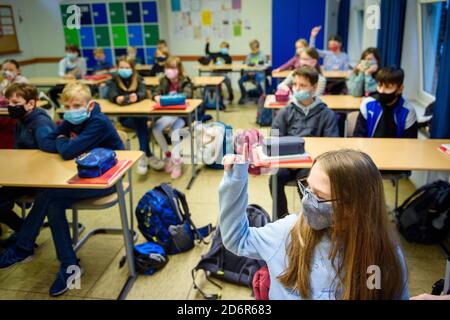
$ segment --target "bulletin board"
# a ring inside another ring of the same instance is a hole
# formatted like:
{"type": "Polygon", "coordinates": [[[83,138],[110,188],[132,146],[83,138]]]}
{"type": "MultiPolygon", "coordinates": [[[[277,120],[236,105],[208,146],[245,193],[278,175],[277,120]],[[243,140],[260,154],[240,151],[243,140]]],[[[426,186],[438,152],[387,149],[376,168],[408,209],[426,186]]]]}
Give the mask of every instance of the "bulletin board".
{"type": "Polygon", "coordinates": [[[244,29],[251,29],[249,20],[242,20],[241,14],[242,0],[171,0],[171,11],[174,16],[173,21],[175,22],[174,35],[175,39],[194,39],[198,40],[203,39],[210,38],[231,39],[235,37],[241,37],[244,29]]]}
{"type": "Polygon", "coordinates": [[[12,6],[8,5],[0,5],[0,54],[8,54],[20,52],[14,20],[12,6]]]}
{"type": "Polygon", "coordinates": [[[67,3],[60,5],[66,44],[73,44],[78,46],[82,52],[82,56],[86,58],[88,69],[90,69],[94,66],[95,62],[93,53],[95,48],[100,47],[104,49],[107,60],[114,65],[117,58],[126,54],[127,47],[131,46],[137,49],[138,62],[144,64],[153,64],[157,44],[160,38],[159,24],[157,2],[153,1],[118,2],[100,2],[79,3],[75,3],[80,9],[81,16],[80,21],[80,28],[69,28],[67,22],[70,17],[71,12],[67,10],[71,5],[67,3]]]}

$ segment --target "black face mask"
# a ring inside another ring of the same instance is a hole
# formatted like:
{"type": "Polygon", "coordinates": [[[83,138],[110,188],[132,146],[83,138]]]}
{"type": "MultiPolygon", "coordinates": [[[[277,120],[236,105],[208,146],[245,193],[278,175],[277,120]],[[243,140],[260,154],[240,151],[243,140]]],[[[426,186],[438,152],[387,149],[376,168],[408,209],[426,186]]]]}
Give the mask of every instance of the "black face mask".
{"type": "Polygon", "coordinates": [[[24,105],[18,105],[14,106],[8,106],[8,112],[10,117],[14,119],[20,119],[24,117],[27,112],[25,109],[24,105]]]}
{"type": "Polygon", "coordinates": [[[392,105],[397,99],[399,95],[396,92],[389,94],[382,93],[378,92],[379,98],[379,102],[384,106],[392,106],[392,105]]]}
{"type": "Polygon", "coordinates": [[[157,62],[162,63],[166,61],[168,59],[165,57],[160,56],[156,58],[157,62]]]}

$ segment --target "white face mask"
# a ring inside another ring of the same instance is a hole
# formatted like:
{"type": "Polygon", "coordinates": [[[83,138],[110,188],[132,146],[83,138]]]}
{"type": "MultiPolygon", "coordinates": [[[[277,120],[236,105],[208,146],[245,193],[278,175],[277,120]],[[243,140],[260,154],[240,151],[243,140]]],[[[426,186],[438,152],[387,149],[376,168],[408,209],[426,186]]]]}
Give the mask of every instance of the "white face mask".
{"type": "Polygon", "coordinates": [[[12,81],[17,76],[15,72],[7,70],[3,71],[3,74],[4,78],[8,80],[8,81],[12,81]]]}

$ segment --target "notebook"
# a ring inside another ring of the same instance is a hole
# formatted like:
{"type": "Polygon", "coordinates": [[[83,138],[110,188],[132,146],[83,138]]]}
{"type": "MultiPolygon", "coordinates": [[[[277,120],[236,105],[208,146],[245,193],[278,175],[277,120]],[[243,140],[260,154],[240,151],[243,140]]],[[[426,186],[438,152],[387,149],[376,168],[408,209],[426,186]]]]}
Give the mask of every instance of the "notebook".
{"type": "Polygon", "coordinates": [[[294,155],[271,157],[264,154],[262,146],[258,146],[252,149],[253,157],[255,164],[253,164],[257,167],[263,167],[281,165],[310,163],[314,162],[312,158],[308,153],[294,155]]]}

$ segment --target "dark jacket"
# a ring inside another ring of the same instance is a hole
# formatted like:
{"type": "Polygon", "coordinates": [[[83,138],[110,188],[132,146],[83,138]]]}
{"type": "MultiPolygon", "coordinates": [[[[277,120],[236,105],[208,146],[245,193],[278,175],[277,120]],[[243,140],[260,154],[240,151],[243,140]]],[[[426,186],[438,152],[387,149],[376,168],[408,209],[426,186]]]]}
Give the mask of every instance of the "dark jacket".
{"type": "Polygon", "coordinates": [[[228,54],[224,54],[221,52],[211,52],[210,49],[210,45],[211,44],[207,43],[205,49],[205,54],[210,57],[213,61],[214,64],[221,60],[223,64],[230,64],[232,63],[232,59],[230,55],[228,54]]]}
{"type": "Polygon", "coordinates": [[[88,120],[77,126],[65,121],[51,133],[45,137],[42,150],[53,153],[59,153],[64,160],[74,159],[78,156],[95,148],[105,148],[115,150],[124,150],[124,145],[111,121],[101,112],[98,104],[96,104],[92,111],[88,120]]]}
{"type": "Polygon", "coordinates": [[[27,115],[22,119],[18,120],[16,124],[14,138],[15,138],[14,149],[41,149],[45,137],[53,131],[56,127],[56,125],[45,111],[39,108],[35,108],[31,113],[27,115]]]}
{"type": "Polygon", "coordinates": [[[93,67],[93,73],[95,74],[96,72],[103,71],[107,71],[113,68],[112,64],[106,60],[102,61],[96,61],[96,63],[93,67]]]}
{"type": "Polygon", "coordinates": [[[339,134],[336,117],[335,113],[326,106],[320,99],[316,98],[308,115],[298,106],[291,102],[291,104],[281,110],[280,111],[273,122],[272,129],[279,130],[279,136],[318,137],[338,137],[339,134]]]}
{"type": "MultiPolygon", "coordinates": [[[[108,82],[108,100],[116,104],[117,97],[122,96],[128,96],[133,93],[136,93],[138,97],[138,101],[144,100],[147,96],[147,89],[143,80],[139,75],[137,79],[138,83],[137,89],[134,91],[128,91],[121,89],[118,83],[119,81],[119,76],[116,76],[108,82]]],[[[124,84],[127,88],[130,87],[131,82],[133,78],[123,80],[124,84]]]]}
{"type": "Polygon", "coordinates": [[[158,64],[160,63],[155,62],[155,63],[152,67],[152,68],[149,73],[149,76],[154,77],[159,75],[160,74],[164,74],[165,70],[165,68],[164,64],[162,65],[158,64]]]}
{"type": "MultiPolygon", "coordinates": [[[[193,85],[189,77],[183,77],[179,82],[179,87],[177,93],[181,93],[185,95],[187,99],[191,99],[193,96],[193,85]]],[[[170,93],[170,80],[166,77],[164,77],[160,79],[159,86],[154,89],[153,96],[155,96],[166,95],[170,93]]]]}
{"type": "Polygon", "coordinates": [[[377,99],[378,95],[363,100],[354,132],[354,137],[375,138],[417,138],[418,134],[418,129],[416,113],[413,107],[401,97],[396,106],[383,108],[383,107],[377,99]]]}

